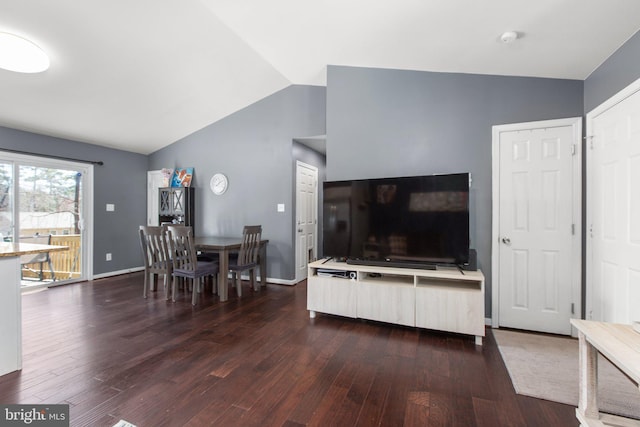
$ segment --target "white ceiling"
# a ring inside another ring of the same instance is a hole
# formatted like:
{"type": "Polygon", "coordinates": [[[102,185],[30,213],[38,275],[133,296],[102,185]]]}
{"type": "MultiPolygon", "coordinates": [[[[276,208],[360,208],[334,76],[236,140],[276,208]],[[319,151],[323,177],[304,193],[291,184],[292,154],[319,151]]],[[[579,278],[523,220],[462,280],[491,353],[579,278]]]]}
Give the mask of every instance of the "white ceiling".
{"type": "Polygon", "coordinates": [[[640,0],[201,0],[2,0],[0,7],[0,30],[26,36],[49,53],[52,68],[41,74],[18,74],[0,69],[0,125],[146,154],[153,152],[291,84],[326,85],[326,64],[399,69],[577,79],[584,79],[640,28],[640,0]],[[523,36],[514,44],[503,44],[498,37],[506,30],[516,30],[523,36]]]}

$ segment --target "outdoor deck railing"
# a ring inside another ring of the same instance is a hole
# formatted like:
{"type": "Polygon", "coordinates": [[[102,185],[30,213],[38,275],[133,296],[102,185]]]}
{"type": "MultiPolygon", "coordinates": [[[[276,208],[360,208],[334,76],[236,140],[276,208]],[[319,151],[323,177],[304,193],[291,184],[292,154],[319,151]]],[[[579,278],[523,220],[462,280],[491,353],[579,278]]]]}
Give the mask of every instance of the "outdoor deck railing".
{"type": "MultiPolygon", "coordinates": [[[[80,277],[81,271],[81,235],[73,234],[75,235],[52,235],[51,241],[51,245],[68,246],[70,250],[57,252],[52,252],[50,255],[56,280],[65,280],[80,277]]],[[[25,279],[30,279],[39,280],[40,267],[39,263],[23,266],[22,271],[22,277],[25,279]]],[[[42,267],[44,280],[51,280],[51,275],[48,264],[44,263],[42,267]]]]}

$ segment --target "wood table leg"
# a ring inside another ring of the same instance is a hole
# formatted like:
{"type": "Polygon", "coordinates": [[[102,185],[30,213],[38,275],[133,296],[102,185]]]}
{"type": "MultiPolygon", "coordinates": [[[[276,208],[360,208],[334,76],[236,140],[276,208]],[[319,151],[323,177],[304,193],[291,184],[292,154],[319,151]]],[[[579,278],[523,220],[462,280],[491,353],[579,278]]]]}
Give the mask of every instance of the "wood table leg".
{"type": "Polygon", "coordinates": [[[261,285],[262,287],[266,287],[267,281],[266,283],[267,277],[267,272],[266,263],[267,265],[266,259],[267,261],[266,252],[266,244],[260,246],[259,255],[260,261],[259,259],[260,271],[260,279],[261,285]]]}
{"type": "Polygon", "coordinates": [[[218,292],[220,301],[228,301],[228,268],[229,252],[226,250],[222,250],[219,254],[219,265],[218,288],[218,292]]]}
{"type": "Polygon", "coordinates": [[[586,417],[595,419],[599,419],[599,411],[597,403],[597,360],[598,352],[595,347],[588,342],[583,332],[579,332],[579,394],[578,411],[586,417]]]}

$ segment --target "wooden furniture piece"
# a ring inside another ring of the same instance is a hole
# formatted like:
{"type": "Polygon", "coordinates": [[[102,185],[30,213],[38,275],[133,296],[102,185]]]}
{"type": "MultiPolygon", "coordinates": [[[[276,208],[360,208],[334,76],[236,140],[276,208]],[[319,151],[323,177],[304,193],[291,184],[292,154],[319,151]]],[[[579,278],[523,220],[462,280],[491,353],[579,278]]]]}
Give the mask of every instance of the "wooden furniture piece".
{"type": "MultiPolygon", "coordinates": [[[[35,271],[38,275],[40,281],[44,281],[43,264],[47,262],[51,275],[52,282],[56,280],[51,258],[49,252],[41,252],[33,254],[23,255],[20,257],[21,267],[21,271],[25,268],[32,271],[35,271]],[[28,265],[39,264],[39,271],[32,270],[28,265]]],[[[50,233],[45,235],[37,235],[20,237],[20,243],[28,243],[46,245],[51,245],[51,237],[50,233]]]]}
{"type": "Polygon", "coordinates": [[[218,264],[211,262],[201,262],[197,260],[197,253],[191,228],[179,226],[168,226],[167,229],[171,256],[173,264],[173,270],[172,299],[175,303],[175,299],[177,288],[177,278],[182,277],[192,279],[192,304],[196,305],[199,293],[202,289],[202,277],[211,276],[217,280],[216,276],[218,273],[218,264]]]}
{"type": "Polygon", "coordinates": [[[255,269],[258,267],[259,253],[262,229],[261,225],[254,225],[243,227],[243,237],[239,252],[229,264],[229,269],[232,273],[232,281],[235,283],[238,297],[242,297],[242,288],[241,273],[248,270],[250,274],[250,283],[254,290],[258,291],[255,269]]]}
{"type": "Polygon", "coordinates": [[[59,246],[25,243],[0,242],[0,276],[2,280],[0,284],[0,337],[2,337],[2,345],[0,345],[0,375],[22,369],[22,343],[21,280],[21,256],[69,250],[67,246],[59,246]]]}
{"type": "Polygon", "coordinates": [[[579,400],[576,415],[582,426],[640,426],[640,420],[634,420],[618,416],[600,413],[597,402],[597,364],[598,352],[602,354],[638,386],[640,382],[640,333],[634,331],[631,325],[618,324],[575,319],[571,319],[571,323],[578,330],[579,342],[579,400]]]}
{"type": "Polygon", "coordinates": [[[332,261],[317,261],[309,264],[307,287],[307,308],[312,319],[318,312],[437,330],[474,335],[476,344],[481,345],[485,335],[484,306],[484,277],[481,271],[462,271],[456,268],[432,270],[356,265],[332,261]]]}
{"type": "MultiPolygon", "coordinates": [[[[229,267],[229,253],[240,250],[242,243],[242,238],[238,237],[203,236],[195,238],[195,245],[197,250],[208,253],[217,253],[219,256],[219,267],[218,290],[220,301],[224,301],[228,300],[228,283],[227,283],[229,267]]],[[[259,256],[260,278],[261,286],[266,286],[267,269],[266,264],[266,248],[269,241],[264,239],[260,240],[259,256]]]]}
{"type": "Polygon", "coordinates": [[[151,289],[155,289],[154,283],[156,283],[159,275],[164,275],[164,283],[165,299],[169,299],[170,282],[169,281],[172,275],[172,262],[170,258],[167,243],[167,232],[163,227],[155,226],[139,226],[140,241],[144,260],[144,280],[143,297],[147,299],[147,292],[151,289]]]}
{"type": "Polygon", "coordinates": [[[193,228],[195,224],[194,216],[195,208],[195,189],[192,187],[164,187],[159,189],[159,225],[168,224],[178,224],[188,226],[193,228]]]}

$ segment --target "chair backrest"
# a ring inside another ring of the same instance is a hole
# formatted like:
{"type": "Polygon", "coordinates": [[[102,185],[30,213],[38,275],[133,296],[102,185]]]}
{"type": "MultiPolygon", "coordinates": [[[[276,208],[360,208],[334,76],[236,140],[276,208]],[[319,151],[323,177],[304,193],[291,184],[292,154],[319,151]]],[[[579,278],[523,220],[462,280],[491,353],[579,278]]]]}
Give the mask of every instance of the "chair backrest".
{"type": "Polygon", "coordinates": [[[156,226],[139,226],[140,241],[146,269],[167,269],[170,261],[168,256],[167,237],[166,232],[162,227],[156,226]]]}
{"type": "Polygon", "coordinates": [[[238,257],[238,265],[244,265],[257,262],[261,238],[262,227],[259,225],[253,225],[243,227],[243,238],[238,257]]]}
{"type": "MultiPolygon", "coordinates": [[[[23,236],[19,238],[19,243],[27,243],[36,244],[51,245],[51,235],[49,234],[39,235],[41,234],[37,234],[32,236],[23,236]]],[[[20,259],[21,264],[33,263],[44,262],[48,262],[49,258],[49,253],[47,252],[42,253],[22,255],[20,259]]]]}
{"type": "Polygon", "coordinates": [[[173,262],[173,269],[190,270],[195,271],[197,267],[197,253],[195,246],[192,230],[192,228],[188,226],[176,226],[170,225],[167,227],[170,252],[173,262]]]}

